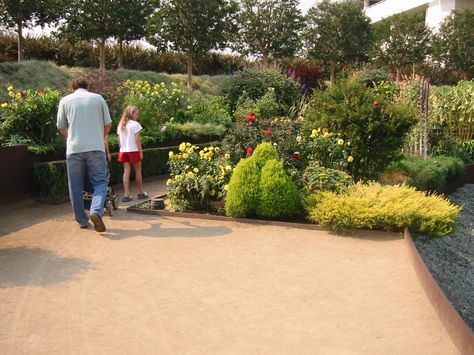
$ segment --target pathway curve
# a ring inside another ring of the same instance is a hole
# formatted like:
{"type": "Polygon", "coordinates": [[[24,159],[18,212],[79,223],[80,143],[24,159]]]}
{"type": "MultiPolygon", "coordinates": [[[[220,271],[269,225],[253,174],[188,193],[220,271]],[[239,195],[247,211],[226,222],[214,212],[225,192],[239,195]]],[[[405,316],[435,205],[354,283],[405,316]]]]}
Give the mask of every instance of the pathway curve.
{"type": "MultiPolygon", "coordinates": [[[[127,213],[122,207],[113,218],[105,218],[108,232],[101,235],[92,230],[82,230],[73,222],[69,204],[54,206],[26,202],[7,210],[0,210],[0,353],[5,354],[260,354],[454,354],[458,353],[428,301],[409,262],[404,242],[400,235],[384,233],[361,233],[356,236],[339,236],[328,232],[170,217],[163,218],[127,213]]],[[[163,181],[148,182],[147,190],[156,194],[164,189],[163,181]]]]}

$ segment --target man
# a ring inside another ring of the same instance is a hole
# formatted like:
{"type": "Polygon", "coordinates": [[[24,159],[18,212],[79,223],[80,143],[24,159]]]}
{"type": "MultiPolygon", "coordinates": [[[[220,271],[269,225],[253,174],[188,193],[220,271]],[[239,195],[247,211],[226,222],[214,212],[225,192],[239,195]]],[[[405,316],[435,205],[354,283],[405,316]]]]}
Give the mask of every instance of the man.
{"type": "Polygon", "coordinates": [[[67,139],[66,156],[70,199],[75,217],[81,228],[89,228],[89,218],[85,212],[83,198],[84,178],[88,178],[94,192],[90,208],[90,218],[97,232],[104,232],[106,228],[102,220],[107,190],[107,177],[108,173],[107,162],[110,157],[107,140],[107,136],[111,128],[112,124],[108,107],[102,96],[87,91],[88,84],[85,78],[77,77],[71,83],[71,87],[74,92],[62,98],[58,106],[57,125],[60,134],[67,139]]]}

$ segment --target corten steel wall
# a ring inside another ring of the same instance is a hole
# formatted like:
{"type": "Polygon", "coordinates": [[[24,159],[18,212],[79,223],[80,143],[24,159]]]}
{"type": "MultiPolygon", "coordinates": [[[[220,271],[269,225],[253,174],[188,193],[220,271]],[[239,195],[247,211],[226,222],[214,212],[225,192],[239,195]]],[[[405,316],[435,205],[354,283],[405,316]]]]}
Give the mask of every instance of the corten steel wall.
{"type": "Polygon", "coordinates": [[[23,198],[31,196],[34,192],[33,183],[33,159],[31,153],[28,151],[27,146],[14,146],[10,147],[0,147],[0,196],[5,200],[13,200],[17,198],[23,198]]]}
{"type": "Polygon", "coordinates": [[[465,171],[463,175],[459,178],[453,181],[449,182],[445,184],[441,191],[442,193],[447,194],[453,193],[456,189],[466,184],[470,183],[470,184],[474,183],[474,164],[468,164],[470,165],[465,165],[465,171]]]}

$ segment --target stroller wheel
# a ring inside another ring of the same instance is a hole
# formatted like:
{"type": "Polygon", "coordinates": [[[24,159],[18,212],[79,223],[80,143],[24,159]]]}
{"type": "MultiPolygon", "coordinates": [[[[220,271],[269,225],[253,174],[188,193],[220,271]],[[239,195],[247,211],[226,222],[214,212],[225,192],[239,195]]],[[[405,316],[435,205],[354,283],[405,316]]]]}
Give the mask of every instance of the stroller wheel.
{"type": "Polygon", "coordinates": [[[107,201],[106,210],[107,214],[112,217],[113,215],[113,208],[112,201],[108,200],[110,201],[107,201]]]}
{"type": "Polygon", "coordinates": [[[119,205],[119,199],[117,195],[114,195],[112,201],[112,205],[114,210],[118,209],[119,205]]]}

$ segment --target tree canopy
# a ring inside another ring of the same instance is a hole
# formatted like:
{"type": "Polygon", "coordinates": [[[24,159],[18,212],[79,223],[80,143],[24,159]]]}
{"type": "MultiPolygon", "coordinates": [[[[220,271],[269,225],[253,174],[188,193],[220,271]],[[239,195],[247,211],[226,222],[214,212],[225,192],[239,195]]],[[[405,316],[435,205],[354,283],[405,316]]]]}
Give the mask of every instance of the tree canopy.
{"type": "Polygon", "coordinates": [[[269,57],[280,58],[293,56],[300,49],[301,45],[300,33],[304,25],[304,19],[299,9],[297,0],[242,0],[239,18],[239,23],[240,27],[238,39],[235,48],[243,54],[261,56],[265,62],[269,57]]]}
{"type": "Polygon", "coordinates": [[[236,31],[237,3],[232,0],[163,0],[160,4],[160,8],[148,19],[147,30],[147,40],[161,50],[169,49],[186,53],[187,60],[188,87],[192,86],[192,72],[193,58],[212,49],[222,49],[229,43],[229,39],[236,31]]]}
{"type": "Polygon", "coordinates": [[[332,2],[328,0],[322,0],[317,6],[310,8],[306,17],[307,23],[307,29],[304,35],[306,48],[310,57],[321,61],[325,64],[330,66],[331,84],[335,82],[335,72],[337,65],[344,64],[348,62],[361,61],[366,61],[368,57],[368,51],[371,41],[371,35],[370,20],[363,12],[362,3],[354,0],[341,2],[332,2]]]}

